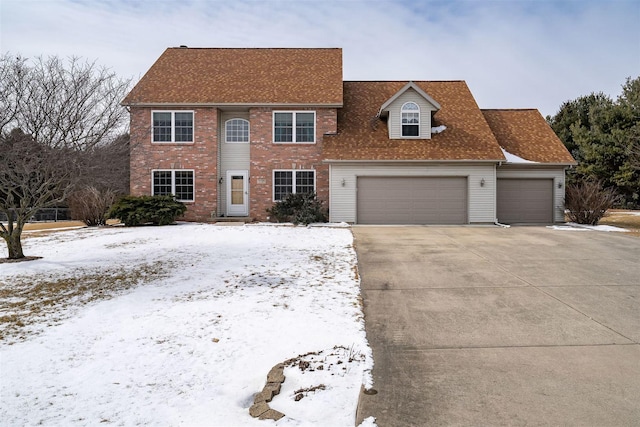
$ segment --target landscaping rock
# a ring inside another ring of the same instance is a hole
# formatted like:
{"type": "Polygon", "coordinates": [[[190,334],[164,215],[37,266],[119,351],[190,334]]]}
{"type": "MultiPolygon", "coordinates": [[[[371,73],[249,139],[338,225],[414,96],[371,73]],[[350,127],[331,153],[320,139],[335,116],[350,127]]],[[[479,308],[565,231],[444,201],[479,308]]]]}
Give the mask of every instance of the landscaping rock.
{"type": "Polygon", "coordinates": [[[270,409],[258,417],[261,420],[270,419],[276,421],[284,417],[284,414],[278,411],[273,409],[270,409]]]}
{"type": "Polygon", "coordinates": [[[270,383],[276,383],[274,382],[282,383],[285,381],[285,377],[283,373],[284,371],[284,364],[276,364],[271,370],[268,374],[267,377],[267,382],[270,383]]]}
{"type": "Polygon", "coordinates": [[[250,407],[249,412],[252,417],[256,418],[261,416],[267,412],[267,411],[271,410],[267,403],[263,401],[263,402],[256,403],[250,407]]]}

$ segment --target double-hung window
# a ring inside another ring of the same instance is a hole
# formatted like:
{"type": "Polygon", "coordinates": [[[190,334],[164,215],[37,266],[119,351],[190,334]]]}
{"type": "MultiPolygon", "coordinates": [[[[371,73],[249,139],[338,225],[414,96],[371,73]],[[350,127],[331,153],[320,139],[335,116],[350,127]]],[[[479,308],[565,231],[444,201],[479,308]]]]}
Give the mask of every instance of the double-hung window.
{"type": "Polygon", "coordinates": [[[190,202],[194,201],[194,170],[156,170],[152,172],[152,195],[174,195],[177,201],[190,202]]]}
{"type": "Polygon", "coordinates": [[[284,199],[288,194],[295,193],[308,193],[315,192],[315,170],[275,170],[273,173],[273,197],[274,201],[279,201],[284,199]]]}
{"type": "Polygon", "coordinates": [[[420,134],[420,108],[416,103],[412,102],[408,102],[403,104],[401,110],[402,132],[402,137],[418,137],[420,134]]]}
{"type": "Polygon", "coordinates": [[[315,111],[302,111],[300,112],[274,112],[273,117],[273,134],[274,142],[279,143],[315,143],[315,111]]]}
{"type": "Polygon", "coordinates": [[[152,127],[153,129],[152,142],[180,142],[189,143],[193,142],[194,116],[193,111],[152,111],[152,127]]]}

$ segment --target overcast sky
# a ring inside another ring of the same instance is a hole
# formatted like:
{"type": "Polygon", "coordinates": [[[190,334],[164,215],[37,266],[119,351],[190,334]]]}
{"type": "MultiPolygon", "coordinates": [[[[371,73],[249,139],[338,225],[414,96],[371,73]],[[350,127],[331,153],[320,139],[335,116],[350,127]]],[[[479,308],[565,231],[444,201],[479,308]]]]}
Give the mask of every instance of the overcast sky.
{"type": "Polygon", "coordinates": [[[31,58],[40,55],[81,56],[111,68],[121,76],[138,80],[167,47],[186,45],[190,47],[342,47],[344,80],[465,80],[481,108],[537,108],[545,115],[555,113],[562,102],[599,90],[615,98],[626,78],[640,76],[640,0],[584,1],[546,1],[540,0],[488,1],[292,0],[241,1],[237,0],[155,0],[137,1],[121,0],[101,1],[79,0],[0,0],[0,49],[31,58]]]}

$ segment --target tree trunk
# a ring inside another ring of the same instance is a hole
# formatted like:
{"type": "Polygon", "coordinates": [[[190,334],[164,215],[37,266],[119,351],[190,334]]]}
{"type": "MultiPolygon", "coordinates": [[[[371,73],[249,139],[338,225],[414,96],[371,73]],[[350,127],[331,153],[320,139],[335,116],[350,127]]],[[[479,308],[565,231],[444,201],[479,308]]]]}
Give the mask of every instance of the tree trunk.
{"type": "Polygon", "coordinates": [[[12,231],[5,239],[8,245],[9,259],[19,259],[24,258],[24,256],[21,241],[21,237],[22,227],[15,227],[12,231]]]}

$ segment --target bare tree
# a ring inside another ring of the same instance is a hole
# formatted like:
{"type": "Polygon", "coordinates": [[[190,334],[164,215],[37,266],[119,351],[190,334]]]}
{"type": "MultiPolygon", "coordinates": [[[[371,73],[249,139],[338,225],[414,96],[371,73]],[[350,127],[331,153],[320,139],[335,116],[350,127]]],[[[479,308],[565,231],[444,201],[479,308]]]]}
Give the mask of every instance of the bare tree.
{"type": "MultiPolygon", "coordinates": [[[[1,234],[8,244],[10,258],[22,258],[21,235],[23,226],[38,209],[56,205],[64,200],[81,180],[87,180],[95,167],[91,160],[100,158],[95,153],[109,153],[107,147],[112,144],[126,131],[127,111],[120,104],[130,86],[130,79],[121,79],[107,69],[74,57],[64,61],[57,57],[41,58],[30,61],[7,53],[0,57],[0,137],[2,142],[0,168],[0,208],[7,218],[7,225],[2,225],[1,234]]],[[[117,148],[122,152],[122,143],[117,148]]]]}
{"type": "Polygon", "coordinates": [[[24,258],[21,241],[21,236],[24,225],[39,209],[54,206],[66,198],[79,176],[78,154],[68,149],[53,148],[40,144],[20,130],[16,129],[7,136],[0,136],[0,190],[0,210],[7,219],[7,226],[0,222],[0,235],[7,243],[9,259],[24,258]]]}
{"type": "Polygon", "coordinates": [[[0,101],[4,102],[2,115],[8,116],[0,118],[0,133],[12,128],[19,128],[34,138],[37,142],[56,148],[73,148],[79,150],[86,150],[113,140],[123,133],[128,113],[120,104],[127,92],[130,84],[130,79],[121,79],[108,69],[75,57],[70,58],[66,63],[58,57],[36,58],[31,65],[25,59],[5,54],[0,59],[0,76],[7,77],[7,84],[0,85],[0,101]],[[8,115],[4,111],[14,113],[8,115]]]}

